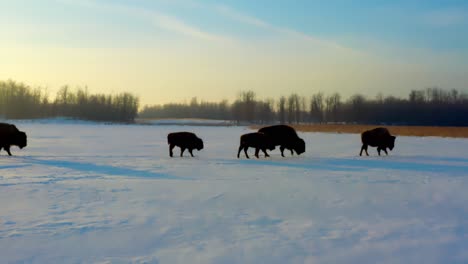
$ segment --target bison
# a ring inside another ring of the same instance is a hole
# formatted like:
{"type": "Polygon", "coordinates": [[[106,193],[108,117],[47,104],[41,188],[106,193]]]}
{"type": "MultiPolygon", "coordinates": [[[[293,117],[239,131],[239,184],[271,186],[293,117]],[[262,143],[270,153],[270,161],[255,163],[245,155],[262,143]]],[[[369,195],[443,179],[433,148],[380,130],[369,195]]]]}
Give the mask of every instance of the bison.
{"type": "Polygon", "coordinates": [[[386,148],[393,150],[395,142],[396,137],[389,134],[388,129],[381,127],[366,131],[361,134],[362,148],[361,146],[360,157],[362,154],[363,150],[365,150],[367,156],[369,155],[367,150],[369,146],[373,147],[377,147],[378,154],[380,155],[381,149],[388,155],[386,148]]]}
{"type": "Polygon", "coordinates": [[[269,156],[266,150],[274,150],[275,146],[271,138],[263,133],[259,132],[253,132],[255,133],[250,133],[242,135],[240,138],[240,145],[238,151],[237,157],[239,158],[240,157],[240,153],[243,149],[247,158],[249,158],[248,154],[247,153],[248,148],[251,147],[255,148],[255,155],[258,159],[259,157],[259,151],[262,150],[265,155],[265,157],[269,157],[269,156]]]}
{"type": "Polygon", "coordinates": [[[294,128],[286,125],[275,125],[261,128],[258,132],[261,132],[269,136],[272,140],[275,146],[279,145],[280,147],[281,154],[284,158],[284,149],[288,149],[291,151],[291,155],[295,155],[294,154],[293,150],[299,155],[305,152],[305,142],[303,139],[299,138],[294,128]]]}
{"type": "Polygon", "coordinates": [[[0,123],[0,152],[2,148],[3,149],[7,152],[9,156],[12,156],[10,149],[11,146],[17,146],[21,149],[27,146],[27,136],[25,132],[19,131],[15,125],[6,123],[0,123]]]}
{"type": "Polygon", "coordinates": [[[188,132],[176,132],[172,133],[169,133],[167,137],[169,146],[169,153],[170,157],[173,157],[173,148],[176,146],[180,147],[181,151],[180,156],[182,157],[185,150],[186,149],[188,149],[192,157],[194,157],[192,153],[193,149],[197,149],[199,151],[203,149],[204,147],[202,139],[198,138],[194,133],[188,132]]]}

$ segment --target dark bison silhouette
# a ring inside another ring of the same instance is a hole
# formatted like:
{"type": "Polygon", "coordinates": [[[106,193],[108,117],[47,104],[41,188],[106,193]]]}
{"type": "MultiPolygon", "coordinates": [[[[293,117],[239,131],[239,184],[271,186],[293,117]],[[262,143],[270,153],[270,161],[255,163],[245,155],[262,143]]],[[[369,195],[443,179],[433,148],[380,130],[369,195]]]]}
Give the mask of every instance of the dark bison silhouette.
{"type": "Polygon", "coordinates": [[[269,136],[273,142],[275,146],[279,145],[280,147],[281,154],[284,158],[284,149],[288,149],[291,151],[291,155],[295,155],[294,154],[293,150],[299,155],[305,152],[305,142],[303,139],[299,138],[294,128],[286,125],[275,125],[261,128],[258,132],[261,132],[269,136]]]}
{"type": "Polygon", "coordinates": [[[170,157],[173,157],[173,148],[176,146],[180,147],[181,151],[180,156],[182,157],[185,150],[186,149],[188,149],[191,156],[194,157],[192,153],[193,149],[197,149],[199,151],[203,149],[204,147],[202,139],[198,138],[194,133],[188,132],[175,132],[173,133],[169,133],[167,137],[169,146],[169,153],[170,157]]]}
{"type": "Polygon", "coordinates": [[[381,127],[366,131],[361,134],[362,145],[360,153],[360,157],[364,149],[367,156],[369,155],[367,150],[369,146],[373,147],[377,147],[378,155],[380,156],[381,149],[388,155],[386,148],[393,150],[396,137],[389,134],[388,129],[381,127]]]}
{"type": "Polygon", "coordinates": [[[265,157],[269,157],[269,156],[266,150],[274,150],[275,146],[271,138],[263,133],[259,132],[253,132],[255,133],[250,133],[242,135],[240,138],[240,145],[238,151],[237,157],[239,158],[240,157],[240,153],[243,149],[245,154],[245,155],[248,159],[249,157],[247,151],[249,147],[255,148],[255,155],[258,159],[259,157],[259,151],[262,150],[265,155],[265,157]]]}
{"type": "Polygon", "coordinates": [[[9,156],[12,156],[10,149],[11,146],[17,146],[21,149],[27,146],[27,136],[25,132],[19,131],[15,125],[6,123],[0,123],[0,152],[2,148],[3,149],[7,152],[9,156]]]}

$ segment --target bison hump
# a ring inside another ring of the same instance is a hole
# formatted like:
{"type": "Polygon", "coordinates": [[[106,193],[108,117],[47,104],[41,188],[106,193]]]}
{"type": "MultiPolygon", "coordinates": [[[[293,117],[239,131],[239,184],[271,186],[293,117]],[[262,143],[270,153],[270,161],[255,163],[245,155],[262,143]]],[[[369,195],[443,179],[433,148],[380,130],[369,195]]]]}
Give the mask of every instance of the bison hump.
{"type": "Polygon", "coordinates": [[[262,132],[266,134],[278,136],[298,137],[297,133],[293,127],[286,125],[272,125],[274,126],[269,126],[259,129],[259,132],[262,132]]]}
{"type": "Polygon", "coordinates": [[[19,131],[15,125],[6,123],[0,123],[0,134],[5,135],[10,135],[18,133],[19,131]]]}

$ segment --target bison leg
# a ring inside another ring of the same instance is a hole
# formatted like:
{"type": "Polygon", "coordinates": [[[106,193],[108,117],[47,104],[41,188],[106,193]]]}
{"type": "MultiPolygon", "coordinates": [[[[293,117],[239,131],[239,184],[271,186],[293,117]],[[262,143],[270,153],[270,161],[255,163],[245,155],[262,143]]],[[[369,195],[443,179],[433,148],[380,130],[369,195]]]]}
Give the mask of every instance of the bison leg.
{"type": "Polygon", "coordinates": [[[285,147],[284,146],[280,146],[281,156],[284,157],[285,157],[284,154],[285,147]]]}
{"type": "Polygon", "coordinates": [[[270,157],[267,152],[266,149],[262,149],[262,150],[265,155],[265,157],[270,157]]]}
{"type": "Polygon", "coordinates": [[[180,158],[181,157],[183,157],[183,154],[185,150],[185,148],[181,148],[180,158]]]}
{"type": "Polygon", "coordinates": [[[362,156],[362,152],[365,150],[367,156],[368,156],[367,147],[369,147],[365,144],[363,144],[361,148],[360,154],[358,155],[362,156]]]}
{"type": "Polygon", "coordinates": [[[293,149],[290,149],[292,157],[293,155],[294,157],[294,154],[293,149]]]}
{"type": "Polygon", "coordinates": [[[6,152],[7,152],[9,156],[13,156],[12,155],[10,151],[10,147],[9,146],[5,146],[4,148],[6,152]]]}
{"type": "Polygon", "coordinates": [[[192,154],[193,149],[189,149],[189,153],[190,153],[192,157],[194,157],[193,152],[192,154]]]}
{"type": "Polygon", "coordinates": [[[381,151],[380,147],[377,147],[378,155],[380,156],[381,155],[381,151]]]}
{"type": "Polygon", "coordinates": [[[247,154],[248,146],[245,146],[244,148],[244,152],[247,158],[249,159],[248,152],[247,154]]]}
{"type": "Polygon", "coordinates": [[[258,148],[256,148],[255,151],[255,156],[258,160],[259,156],[259,153],[260,149],[258,148]]]}
{"type": "Polygon", "coordinates": [[[240,145],[238,151],[237,157],[240,158],[240,152],[242,151],[243,147],[244,146],[240,145]]]}
{"type": "Polygon", "coordinates": [[[176,146],[172,144],[169,146],[169,151],[170,157],[173,157],[173,148],[176,146]]]}
{"type": "Polygon", "coordinates": [[[386,149],[387,148],[383,148],[383,150],[386,154],[387,156],[388,154],[388,153],[386,149]]]}

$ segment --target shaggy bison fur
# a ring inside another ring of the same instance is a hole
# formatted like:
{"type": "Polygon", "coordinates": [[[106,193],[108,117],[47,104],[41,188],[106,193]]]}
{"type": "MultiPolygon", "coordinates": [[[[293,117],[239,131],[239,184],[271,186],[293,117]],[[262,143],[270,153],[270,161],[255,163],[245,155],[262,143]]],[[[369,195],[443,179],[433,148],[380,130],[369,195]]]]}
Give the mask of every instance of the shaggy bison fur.
{"type": "Polygon", "coordinates": [[[281,154],[284,158],[284,153],[283,153],[285,149],[289,149],[291,151],[291,155],[295,155],[294,154],[293,150],[299,155],[305,152],[305,142],[303,139],[299,138],[294,128],[286,125],[275,125],[271,126],[265,127],[259,129],[259,131],[269,136],[273,142],[275,146],[279,145],[280,147],[281,154]]]}
{"type": "Polygon", "coordinates": [[[250,133],[242,135],[240,138],[240,144],[237,156],[239,159],[241,151],[244,150],[244,152],[247,158],[249,158],[248,154],[247,153],[248,148],[251,147],[255,148],[255,155],[258,159],[259,157],[259,151],[262,150],[265,155],[265,157],[269,157],[269,156],[266,150],[274,150],[275,146],[271,138],[263,133],[259,132],[253,132],[255,133],[250,133]]]}
{"type": "Polygon", "coordinates": [[[188,149],[191,156],[193,157],[193,152],[192,154],[193,149],[197,149],[199,151],[203,149],[204,147],[202,139],[198,138],[194,133],[188,132],[173,132],[175,133],[171,133],[167,136],[169,147],[169,153],[170,157],[173,157],[173,148],[176,146],[180,147],[181,151],[180,156],[182,157],[185,150],[186,149],[188,149]]]}
{"type": "Polygon", "coordinates": [[[11,124],[5,123],[0,123],[0,152],[2,148],[3,149],[7,152],[9,156],[12,156],[10,149],[11,146],[17,146],[21,149],[27,146],[27,137],[26,133],[18,130],[16,126],[11,124]]]}
{"type": "Polygon", "coordinates": [[[396,137],[389,134],[388,129],[381,127],[366,131],[361,134],[362,145],[360,153],[360,157],[364,149],[367,156],[369,155],[367,150],[369,146],[373,147],[377,147],[378,155],[380,156],[381,149],[388,155],[386,148],[393,150],[395,142],[396,137]]]}

